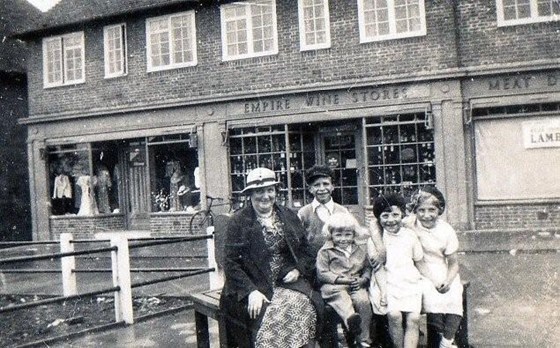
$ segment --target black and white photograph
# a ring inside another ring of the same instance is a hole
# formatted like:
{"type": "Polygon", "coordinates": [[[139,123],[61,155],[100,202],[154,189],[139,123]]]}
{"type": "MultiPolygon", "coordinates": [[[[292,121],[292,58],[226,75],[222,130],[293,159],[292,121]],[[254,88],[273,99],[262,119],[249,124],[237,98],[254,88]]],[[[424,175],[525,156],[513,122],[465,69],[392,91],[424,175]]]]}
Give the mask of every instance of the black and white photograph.
{"type": "Polygon", "coordinates": [[[413,348],[560,347],[560,0],[0,0],[0,347],[413,348]]]}

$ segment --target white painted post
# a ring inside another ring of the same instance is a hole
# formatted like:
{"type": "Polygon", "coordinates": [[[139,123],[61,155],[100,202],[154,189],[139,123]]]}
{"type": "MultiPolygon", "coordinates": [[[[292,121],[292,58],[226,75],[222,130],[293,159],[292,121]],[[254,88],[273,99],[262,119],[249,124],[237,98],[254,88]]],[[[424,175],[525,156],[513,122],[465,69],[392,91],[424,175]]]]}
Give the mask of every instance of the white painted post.
{"type": "MultiPolygon", "coordinates": [[[[207,239],[208,261],[208,268],[214,268],[216,271],[209,273],[210,289],[212,290],[222,288],[224,283],[223,278],[221,272],[223,271],[219,267],[216,261],[215,254],[215,244],[214,237],[207,239]]],[[[214,226],[208,226],[207,229],[207,235],[215,236],[213,235],[215,230],[214,226]]]]}
{"type": "Polygon", "coordinates": [[[115,301],[115,312],[116,322],[124,321],[127,324],[133,324],[133,318],[132,295],[130,271],[129,251],[128,244],[128,237],[116,235],[111,237],[111,246],[117,246],[117,250],[111,252],[112,260],[112,266],[113,286],[120,286],[120,291],[115,291],[114,295],[115,301]]]}
{"type": "MultiPolygon", "coordinates": [[[[75,270],[75,256],[67,256],[61,258],[62,283],[63,285],[63,295],[66,296],[77,295],[77,286],[75,270]]],[[[70,233],[60,233],[60,251],[63,253],[70,252],[74,252],[74,245],[72,242],[74,236],[70,233]]]]}

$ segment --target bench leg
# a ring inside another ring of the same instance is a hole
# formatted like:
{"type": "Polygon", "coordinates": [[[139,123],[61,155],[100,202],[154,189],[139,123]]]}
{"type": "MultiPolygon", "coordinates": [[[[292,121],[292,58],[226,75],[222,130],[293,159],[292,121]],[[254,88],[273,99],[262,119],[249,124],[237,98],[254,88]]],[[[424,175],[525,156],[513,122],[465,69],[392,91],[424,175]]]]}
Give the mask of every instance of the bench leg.
{"type": "Polygon", "coordinates": [[[197,341],[197,348],[210,348],[210,344],[208,324],[208,320],[207,316],[201,313],[195,311],[195,321],[197,341]]]}
{"type": "Polygon", "coordinates": [[[220,314],[218,314],[218,319],[219,339],[220,347],[223,348],[228,348],[227,334],[226,327],[226,322],[220,314]]]}

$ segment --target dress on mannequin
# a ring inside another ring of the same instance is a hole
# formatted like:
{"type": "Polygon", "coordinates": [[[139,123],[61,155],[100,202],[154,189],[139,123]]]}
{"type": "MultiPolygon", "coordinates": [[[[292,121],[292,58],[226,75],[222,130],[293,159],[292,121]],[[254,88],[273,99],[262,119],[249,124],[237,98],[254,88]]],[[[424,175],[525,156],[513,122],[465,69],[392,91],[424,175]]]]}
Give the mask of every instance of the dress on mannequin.
{"type": "Polygon", "coordinates": [[[81,197],[80,207],[77,215],[81,216],[85,216],[94,215],[99,213],[94,195],[93,188],[97,182],[97,178],[88,175],[84,175],[79,177],[76,184],[80,187],[82,192],[81,197]]]}
{"type": "Polygon", "coordinates": [[[111,177],[108,169],[103,166],[98,169],[97,174],[97,197],[98,209],[100,213],[110,213],[111,211],[109,200],[109,190],[112,186],[111,177]]]}
{"type": "Polygon", "coordinates": [[[170,179],[170,211],[182,210],[181,198],[178,194],[179,188],[183,183],[185,177],[180,168],[177,168],[173,173],[170,179]]]}

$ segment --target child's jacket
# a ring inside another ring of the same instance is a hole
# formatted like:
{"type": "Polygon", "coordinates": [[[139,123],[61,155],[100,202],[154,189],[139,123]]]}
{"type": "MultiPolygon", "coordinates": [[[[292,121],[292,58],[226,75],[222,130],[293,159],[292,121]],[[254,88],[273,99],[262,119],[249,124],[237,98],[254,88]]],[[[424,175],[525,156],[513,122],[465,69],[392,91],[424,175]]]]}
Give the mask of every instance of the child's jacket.
{"type": "Polygon", "coordinates": [[[366,245],[353,243],[349,258],[343,251],[336,248],[331,240],[327,240],[321,248],[318,253],[316,265],[318,279],[320,283],[334,284],[337,278],[341,276],[352,277],[365,277],[370,280],[371,274],[371,268],[367,254],[366,245]]]}

